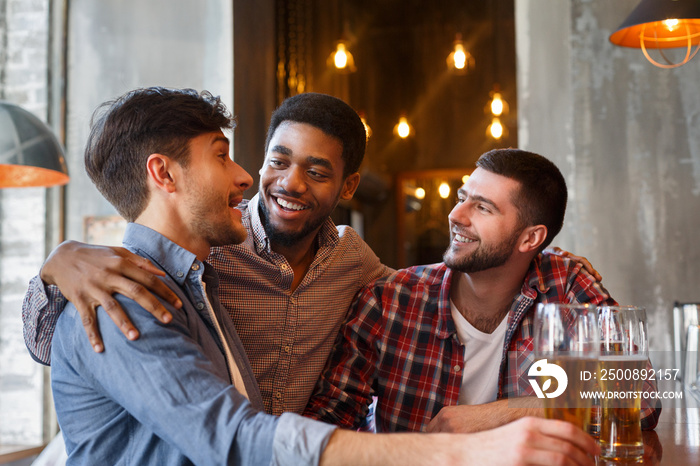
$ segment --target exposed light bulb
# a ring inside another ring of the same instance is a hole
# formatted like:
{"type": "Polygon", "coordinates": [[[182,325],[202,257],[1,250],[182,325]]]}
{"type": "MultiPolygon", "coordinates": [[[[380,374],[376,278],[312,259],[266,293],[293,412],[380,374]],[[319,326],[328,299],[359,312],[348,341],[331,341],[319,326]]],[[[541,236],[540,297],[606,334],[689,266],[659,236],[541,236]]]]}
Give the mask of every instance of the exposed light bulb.
{"type": "Polygon", "coordinates": [[[442,182],[439,186],[438,188],[438,192],[440,196],[442,199],[446,199],[449,197],[450,193],[450,187],[446,182],[442,182]]]}
{"type": "Polygon", "coordinates": [[[494,93],[493,98],[491,104],[491,110],[492,114],[496,116],[500,116],[503,112],[504,108],[504,103],[501,97],[500,93],[495,92],[497,93],[494,93]]]}
{"type": "Polygon", "coordinates": [[[335,66],[339,69],[343,69],[347,66],[348,60],[345,45],[341,43],[338,43],[336,51],[334,57],[334,62],[335,66]]]}
{"type": "Polygon", "coordinates": [[[411,129],[406,118],[405,117],[401,117],[398,124],[396,128],[398,136],[402,138],[406,138],[410,135],[411,129]]]}
{"type": "Polygon", "coordinates": [[[426,193],[424,188],[418,187],[415,191],[415,196],[416,198],[421,200],[425,198],[426,193]]]}
{"type": "Polygon", "coordinates": [[[503,126],[498,118],[494,117],[491,124],[488,129],[489,134],[495,139],[499,139],[503,136],[504,130],[503,126]]]}
{"type": "Polygon", "coordinates": [[[468,180],[469,176],[470,175],[464,175],[461,179],[462,183],[464,184],[468,180]]]}
{"type": "Polygon", "coordinates": [[[455,68],[461,70],[465,68],[466,64],[467,57],[465,53],[464,48],[462,44],[456,44],[455,47],[454,56],[453,54],[454,66],[455,68]]]}
{"type": "Polygon", "coordinates": [[[662,21],[662,22],[668,31],[672,32],[679,28],[680,22],[678,19],[669,19],[662,21]]]}

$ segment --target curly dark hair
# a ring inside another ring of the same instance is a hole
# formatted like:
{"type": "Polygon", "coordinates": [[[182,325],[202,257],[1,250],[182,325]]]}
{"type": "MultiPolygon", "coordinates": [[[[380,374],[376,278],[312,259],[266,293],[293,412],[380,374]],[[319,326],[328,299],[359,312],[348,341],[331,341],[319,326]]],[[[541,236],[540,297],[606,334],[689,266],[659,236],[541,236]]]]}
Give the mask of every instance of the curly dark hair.
{"type": "Polygon", "coordinates": [[[302,93],[284,100],[280,106],[273,112],[267,134],[265,149],[266,153],[273,134],[279,125],[285,121],[290,121],[309,124],[321,130],[328,135],[337,139],[341,142],[343,149],[342,158],[344,162],[343,176],[346,177],[358,171],[364,157],[366,145],[366,130],[357,112],[342,100],[329,95],[317,93],[302,93]]]}

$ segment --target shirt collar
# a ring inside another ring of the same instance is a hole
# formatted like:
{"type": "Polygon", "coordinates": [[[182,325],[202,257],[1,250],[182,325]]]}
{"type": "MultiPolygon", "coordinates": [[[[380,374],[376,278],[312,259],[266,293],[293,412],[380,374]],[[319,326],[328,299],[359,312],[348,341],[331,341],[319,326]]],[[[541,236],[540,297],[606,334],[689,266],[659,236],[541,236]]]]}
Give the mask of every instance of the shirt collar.
{"type": "Polygon", "coordinates": [[[554,284],[554,277],[545,278],[541,268],[542,258],[542,254],[538,254],[532,261],[524,281],[521,293],[527,297],[533,299],[537,299],[538,292],[542,294],[546,294],[554,284]]]}
{"type": "Polygon", "coordinates": [[[434,280],[439,280],[440,287],[438,305],[438,326],[436,336],[441,339],[445,339],[456,334],[456,327],[452,315],[450,301],[450,293],[452,282],[452,270],[443,263],[438,265],[438,270],[443,268],[443,273],[435,275],[434,280]]]}
{"type": "Polygon", "coordinates": [[[196,259],[196,255],[176,244],[151,228],[135,223],[128,223],[124,234],[123,245],[127,248],[150,259],[166,272],[175,281],[182,287],[191,270],[198,271],[203,269],[202,263],[196,259]]]}
{"type": "MultiPolygon", "coordinates": [[[[256,251],[259,254],[264,251],[268,253],[272,253],[270,242],[261,220],[259,210],[260,196],[257,194],[247,202],[247,209],[250,216],[251,229],[253,234],[253,239],[256,251]]],[[[319,249],[325,247],[333,247],[339,242],[340,238],[336,227],[330,216],[324,223],[319,231],[316,238],[317,244],[319,249]]]]}

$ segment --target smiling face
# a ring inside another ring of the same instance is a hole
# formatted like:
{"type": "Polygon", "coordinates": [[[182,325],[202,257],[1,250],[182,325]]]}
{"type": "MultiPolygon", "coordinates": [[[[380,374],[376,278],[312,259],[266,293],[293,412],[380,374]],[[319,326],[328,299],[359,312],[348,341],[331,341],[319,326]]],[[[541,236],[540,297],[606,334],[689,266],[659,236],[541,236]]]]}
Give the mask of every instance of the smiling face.
{"type": "Polygon", "coordinates": [[[229,158],[229,140],[220,132],[206,133],[189,140],[189,159],[183,170],[187,178],[184,194],[184,206],[189,217],[188,225],[190,229],[189,234],[207,242],[209,246],[217,246],[240,243],[246,239],[247,232],[241,221],[241,211],[235,207],[242,201],[244,190],[251,186],[253,181],[249,174],[229,158]]]}
{"type": "Polygon", "coordinates": [[[449,215],[451,242],[444,255],[444,261],[449,268],[466,273],[473,273],[500,266],[506,263],[515,250],[524,228],[518,217],[518,208],[512,203],[513,196],[519,188],[519,183],[509,178],[495,174],[478,167],[459,191],[457,204],[449,215]]]}
{"type": "Polygon", "coordinates": [[[359,173],[351,174],[347,178],[343,177],[344,162],[342,158],[343,148],[339,140],[308,124],[289,121],[285,121],[277,127],[269,142],[264,164],[260,172],[260,210],[264,228],[272,244],[287,247],[294,246],[303,240],[313,238],[330,215],[340,199],[351,199],[359,181],[359,173]]]}

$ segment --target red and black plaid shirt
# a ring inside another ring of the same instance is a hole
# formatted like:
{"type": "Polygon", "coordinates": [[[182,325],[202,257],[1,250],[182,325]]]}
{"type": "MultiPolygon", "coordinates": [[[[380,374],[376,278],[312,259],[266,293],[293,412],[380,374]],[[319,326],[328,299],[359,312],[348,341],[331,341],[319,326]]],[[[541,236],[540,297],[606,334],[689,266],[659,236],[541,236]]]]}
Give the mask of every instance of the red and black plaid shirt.
{"type": "MultiPolygon", "coordinates": [[[[365,418],[373,395],[378,397],[375,422],[378,431],[422,431],[443,406],[458,404],[464,361],[464,348],[458,339],[450,308],[450,290],[452,271],[442,264],[412,267],[378,280],[360,292],[352,305],[325,370],[305,411],[305,415],[349,428],[358,428],[365,418]]],[[[533,321],[535,304],[551,302],[605,304],[616,304],[605,288],[576,262],[554,255],[545,254],[537,257],[531,266],[519,294],[515,297],[509,313],[499,377],[498,398],[534,395],[526,373],[533,361],[533,321]]],[[[655,427],[660,411],[644,406],[644,427],[655,427]]]]}

